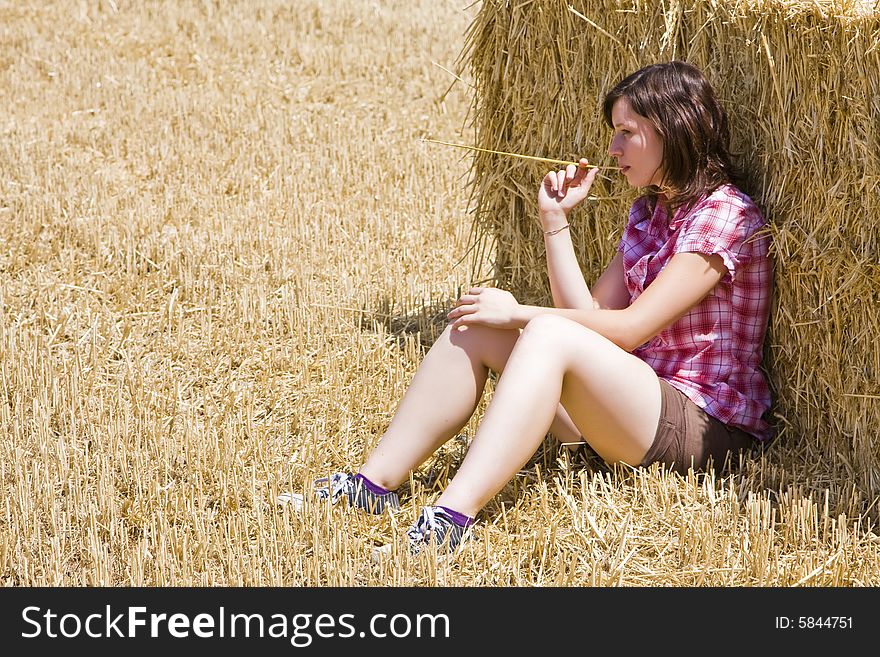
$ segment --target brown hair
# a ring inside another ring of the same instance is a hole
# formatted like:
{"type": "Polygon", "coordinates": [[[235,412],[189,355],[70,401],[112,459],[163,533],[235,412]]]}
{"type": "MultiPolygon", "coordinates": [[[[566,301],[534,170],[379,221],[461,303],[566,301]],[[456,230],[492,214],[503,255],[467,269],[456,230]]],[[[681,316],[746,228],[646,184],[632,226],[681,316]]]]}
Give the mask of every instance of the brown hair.
{"type": "Polygon", "coordinates": [[[723,184],[730,183],[742,187],[744,181],[742,173],[730,159],[727,116],[707,79],[697,67],[682,61],[671,61],[647,66],[631,74],[618,83],[604,98],[603,112],[606,123],[613,127],[611,113],[616,100],[626,98],[633,110],[650,121],[661,137],[663,145],[662,166],[663,177],[662,188],[652,186],[649,191],[656,201],[662,191],[665,195],[664,204],[673,210],[683,205],[688,205],[723,184]]]}

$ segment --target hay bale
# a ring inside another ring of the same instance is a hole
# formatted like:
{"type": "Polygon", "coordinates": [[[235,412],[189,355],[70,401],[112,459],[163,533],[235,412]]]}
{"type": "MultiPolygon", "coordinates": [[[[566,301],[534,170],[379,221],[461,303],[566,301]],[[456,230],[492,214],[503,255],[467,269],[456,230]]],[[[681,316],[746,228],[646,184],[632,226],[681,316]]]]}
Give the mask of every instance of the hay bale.
{"type": "MultiPolygon", "coordinates": [[[[767,368],[774,393],[778,440],[805,469],[841,462],[861,488],[873,496],[880,490],[880,340],[880,42],[880,15],[872,2],[794,2],[777,0],[666,2],[595,0],[513,2],[485,1],[468,33],[462,57],[475,84],[474,123],[477,147],[563,159],[585,156],[606,165],[610,131],[601,123],[601,98],[621,77],[646,64],[676,58],[690,61],[705,70],[729,111],[734,152],[751,173],[749,191],[770,220],[776,271],[775,299],[765,350],[767,368]]],[[[496,282],[514,291],[522,301],[550,303],[536,202],[537,186],[548,165],[480,152],[474,154],[472,185],[476,240],[481,250],[492,249],[496,282]]],[[[635,193],[612,173],[593,188],[599,199],[585,204],[572,217],[573,235],[585,275],[592,282],[613,255],[635,193]]]]}

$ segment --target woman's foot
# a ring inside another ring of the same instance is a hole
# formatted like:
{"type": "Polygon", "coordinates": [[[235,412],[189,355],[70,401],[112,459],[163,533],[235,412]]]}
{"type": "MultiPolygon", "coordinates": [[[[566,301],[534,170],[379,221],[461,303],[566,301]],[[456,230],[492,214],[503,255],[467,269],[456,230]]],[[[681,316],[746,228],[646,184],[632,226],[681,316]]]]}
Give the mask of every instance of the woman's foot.
{"type": "MultiPolygon", "coordinates": [[[[314,481],[314,495],[319,500],[328,500],[333,504],[344,498],[348,500],[349,505],[375,515],[383,513],[386,508],[395,510],[400,508],[399,498],[396,493],[385,489],[375,484],[362,475],[340,472],[314,481]]],[[[287,492],[280,495],[276,498],[277,505],[288,506],[297,512],[301,511],[305,504],[305,496],[301,493],[287,492]]]]}

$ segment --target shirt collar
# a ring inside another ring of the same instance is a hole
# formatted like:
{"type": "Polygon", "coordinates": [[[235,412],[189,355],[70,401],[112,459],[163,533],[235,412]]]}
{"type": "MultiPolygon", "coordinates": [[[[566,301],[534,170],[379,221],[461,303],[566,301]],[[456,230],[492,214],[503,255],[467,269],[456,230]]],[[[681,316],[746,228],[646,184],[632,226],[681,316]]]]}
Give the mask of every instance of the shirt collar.
{"type": "Polygon", "coordinates": [[[655,231],[659,228],[664,228],[671,232],[676,231],[688,217],[694,206],[686,207],[679,207],[674,214],[671,220],[669,220],[668,214],[661,204],[657,202],[652,212],[649,211],[649,202],[647,197],[642,197],[632,208],[632,226],[641,231],[648,231],[650,225],[656,226],[655,231]]]}
{"type": "Polygon", "coordinates": [[[665,209],[658,202],[651,220],[658,222],[655,224],[660,227],[666,227],[669,233],[676,232],[691,214],[698,204],[694,203],[677,208],[671,219],[665,209]]]}
{"type": "Polygon", "coordinates": [[[676,231],[686,219],[689,213],[687,208],[683,207],[679,207],[674,214],[672,219],[668,224],[670,232],[676,231]]]}
{"type": "Polygon", "coordinates": [[[650,211],[647,197],[640,197],[631,208],[631,224],[633,228],[642,231],[647,231],[648,227],[656,213],[656,207],[653,213],[650,211]]]}

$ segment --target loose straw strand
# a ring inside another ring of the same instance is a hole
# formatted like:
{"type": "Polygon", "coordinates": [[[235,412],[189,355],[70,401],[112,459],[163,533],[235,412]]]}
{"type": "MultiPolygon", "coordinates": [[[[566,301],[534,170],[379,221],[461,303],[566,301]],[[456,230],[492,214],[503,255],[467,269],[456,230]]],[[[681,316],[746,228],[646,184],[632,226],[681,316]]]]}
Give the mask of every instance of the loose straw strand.
{"type": "Polygon", "coordinates": [[[476,88],[475,85],[462,78],[457,74],[445,67],[436,62],[432,62],[432,64],[450,75],[459,81],[471,88],[476,88]]]}
{"type": "MultiPolygon", "coordinates": [[[[422,141],[482,152],[503,155],[547,163],[579,166],[579,162],[540,157],[486,149],[468,145],[449,142],[426,138],[422,138],[422,141]]],[[[591,168],[614,170],[619,170],[619,167],[613,166],[604,166],[590,165],[591,168]]]]}

